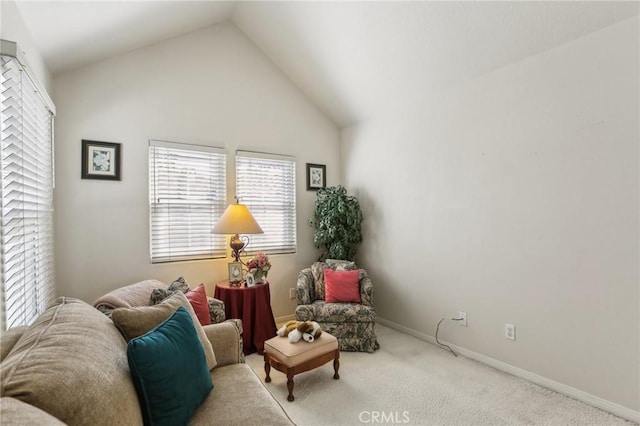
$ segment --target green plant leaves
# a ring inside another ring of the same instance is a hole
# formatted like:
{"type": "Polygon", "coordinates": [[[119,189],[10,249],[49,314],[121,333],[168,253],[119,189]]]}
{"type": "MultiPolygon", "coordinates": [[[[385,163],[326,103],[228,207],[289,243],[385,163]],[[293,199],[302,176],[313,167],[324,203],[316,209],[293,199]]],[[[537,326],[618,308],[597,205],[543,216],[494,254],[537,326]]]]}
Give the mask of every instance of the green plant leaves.
{"type": "Polygon", "coordinates": [[[324,249],[320,259],[328,258],[346,260],[354,260],[360,243],[362,242],[361,225],[363,217],[357,197],[347,195],[346,189],[339,185],[318,190],[313,219],[309,221],[310,225],[315,228],[314,237],[314,247],[324,249]]]}

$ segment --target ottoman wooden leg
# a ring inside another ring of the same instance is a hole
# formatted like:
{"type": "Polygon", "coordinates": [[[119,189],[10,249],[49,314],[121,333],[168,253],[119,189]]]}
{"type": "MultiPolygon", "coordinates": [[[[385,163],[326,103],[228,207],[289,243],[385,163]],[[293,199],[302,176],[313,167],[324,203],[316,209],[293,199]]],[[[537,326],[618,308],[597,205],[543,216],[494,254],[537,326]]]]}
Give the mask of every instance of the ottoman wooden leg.
{"type": "Polygon", "coordinates": [[[266,376],[264,381],[268,383],[271,382],[270,373],[271,366],[269,357],[265,352],[264,357],[264,363],[265,361],[264,367],[266,376]]]}
{"type": "Polygon", "coordinates": [[[294,374],[291,372],[287,372],[287,381],[288,395],[287,399],[289,402],[294,401],[293,390],[294,386],[294,382],[293,380],[294,374]]]}
{"type": "Polygon", "coordinates": [[[339,368],[339,352],[337,349],[335,356],[333,364],[334,368],[334,379],[339,379],[340,377],[338,372],[339,368]]]}

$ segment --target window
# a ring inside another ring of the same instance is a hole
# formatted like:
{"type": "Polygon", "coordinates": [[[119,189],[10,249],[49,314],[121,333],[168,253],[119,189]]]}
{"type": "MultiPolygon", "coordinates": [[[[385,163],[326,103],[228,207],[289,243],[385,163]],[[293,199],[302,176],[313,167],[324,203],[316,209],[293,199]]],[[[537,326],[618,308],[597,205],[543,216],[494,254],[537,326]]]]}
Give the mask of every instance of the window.
{"type": "Polygon", "coordinates": [[[236,154],[236,193],[242,203],[246,204],[263,230],[264,234],[251,235],[251,242],[248,247],[251,252],[264,251],[271,253],[291,253],[296,252],[295,160],[289,157],[255,153],[239,150],[236,154]]]}
{"type": "Polygon", "coordinates": [[[149,155],[150,171],[149,201],[150,205],[150,243],[151,259],[153,263],[222,257],[226,254],[225,236],[212,234],[213,227],[226,208],[226,155],[222,149],[217,148],[158,141],[150,141],[149,155]]]}
{"type": "Polygon", "coordinates": [[[2,176],[0,185],[1,239],[1,299],[0,329],[29,324],[48,307],[54,296],[55,290],[53,243],[53,181],[52,132],[54,107],[46,93],[40,91],[16,58],[2,55],[0,59],[0,171],[2,176]]]}

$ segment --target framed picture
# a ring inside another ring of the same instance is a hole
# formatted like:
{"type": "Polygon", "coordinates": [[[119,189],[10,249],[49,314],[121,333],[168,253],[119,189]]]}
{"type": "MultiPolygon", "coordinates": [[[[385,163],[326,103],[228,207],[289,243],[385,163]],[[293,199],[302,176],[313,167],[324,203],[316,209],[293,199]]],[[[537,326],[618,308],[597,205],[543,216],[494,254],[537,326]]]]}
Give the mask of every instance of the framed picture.
{"type": "Polygon", "coordinates": [[[121,144],[87,140],[82,140],[82,162],[81,166],[82,172],[81,179],[117,180],[121,180],[121,144]]]}
{"type": "Polygon", "coordinates": [[[307,190],[316,190],[326,187],[326,167],[325,165],[306,163],[307,183],[307,190]]]}
{"type": "Polygon", "coordinates": [[[253,275],[253,274],[248,273],[246,276],[246,285],[247,287],[251,287],[255,286],[255,279],[253,275]]]}
{"type": "Polygon", "coordinates": [[[228,264],[229,282],[230,283],[237,283],[241,281],[242,281],[243,277],[242,268],[242,263],[240,262],[232,262],[228,264]]]}

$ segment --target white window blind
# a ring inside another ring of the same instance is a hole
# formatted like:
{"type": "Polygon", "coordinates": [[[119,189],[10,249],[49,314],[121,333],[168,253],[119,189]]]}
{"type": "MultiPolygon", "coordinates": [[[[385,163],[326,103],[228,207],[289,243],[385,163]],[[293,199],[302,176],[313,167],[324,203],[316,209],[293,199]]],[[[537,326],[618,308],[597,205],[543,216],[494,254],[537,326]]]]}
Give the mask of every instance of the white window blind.
{"type": "Polygon", "coordinates": [[[292,253],[296,251],[296,216],[295,159],[289,157],[255,153],[244,151],[236,151],[236,193],[243,204],[247,205],[256,220],[263,230],[264,234],[251,235],[251,241],[247,248],[252,253],[263,251],[270,253],[292,253]]]}
{"type": "Polygon", "coordinates": [[[226,256],[225,235],[215,235],[211,232],[215,224],[226,208],[226,155],[222,149],[217,148],[151,140],[149,151],[150,173],[150,243],[151,259],[153,263],[221,257],[226,256]]]}
{"type": "Polygon", "coordinates": [[[55,289],[53,243],[53,179],[52,136],[53,116],[34,84],[17,60],[9,56],[0,56],[0,137],[2,142],[0,157],[1,181],[1,230],[2,304],[0,319],[2,329],[29,324],[46,309],[54,297],[55,289]]]}

